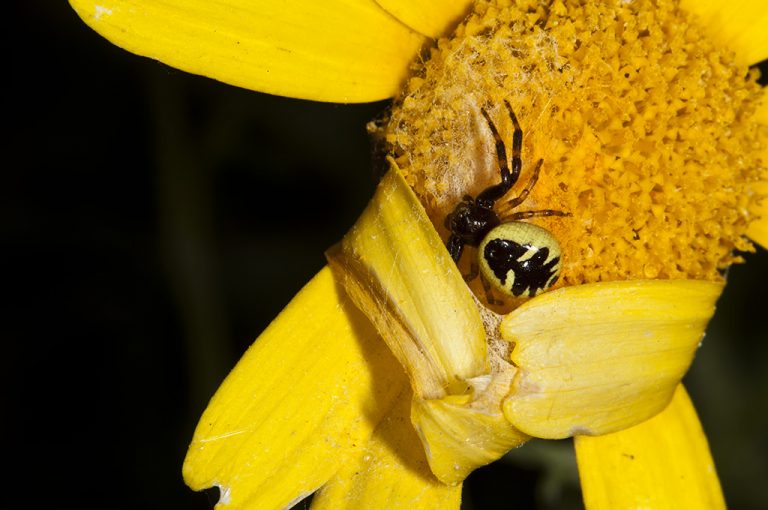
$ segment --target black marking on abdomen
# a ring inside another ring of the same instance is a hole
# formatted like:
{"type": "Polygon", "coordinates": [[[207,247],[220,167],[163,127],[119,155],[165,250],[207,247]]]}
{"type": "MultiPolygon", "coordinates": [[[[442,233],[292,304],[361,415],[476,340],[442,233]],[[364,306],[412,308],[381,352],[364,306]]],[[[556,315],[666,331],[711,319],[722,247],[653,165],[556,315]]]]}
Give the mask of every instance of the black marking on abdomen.
{"type": "Polygon", "coordinates": [[[483,255],[489,266],[502,285],[509,288],[506,281],[508,272],[512,269],[514,276],[514,281],[511,286],[511,291],[514,296],[521,296],[529,289],[529,296],[534,296],[538,290],[544,289],[556,282],[555,269],[560,260],[557,256],[545,264],[549,255],[549,248],[545,247],[538,249],[530,245],[522,245],[513,241],[501,239],[493,239],[486,244],[483,255]],[[531,257],[522,261],[518,260],[532,250],[536,252],[531,257]]]}

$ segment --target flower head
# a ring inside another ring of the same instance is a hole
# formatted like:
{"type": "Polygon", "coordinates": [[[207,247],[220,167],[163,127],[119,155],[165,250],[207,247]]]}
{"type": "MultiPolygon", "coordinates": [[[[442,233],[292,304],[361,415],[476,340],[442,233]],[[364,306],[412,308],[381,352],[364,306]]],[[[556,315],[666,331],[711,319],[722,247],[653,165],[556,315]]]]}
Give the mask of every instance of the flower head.
{"type": "Polygon", "coordinates": [[[484,107],[498,121],[504,139],[511,140],[511,126],[502,101],[509,100],[523,127],[523,174],[531,172],[539,159],[543,160],[540,176],[525,204],[527,209],[557,208],[571,213],[567,219],[555,216],[531,219],[550,229],[563,247],[565,264],[560,285],[639,278],[719,280],[721,271],[738,260],[737,252],[753,250],[744,235],[759,197],[749,191],[751,186],[766,179],[763,154],[753,148],[766,145],[766,127],[755,115],[764,95],[752,72],[734,62],[732,52],[711,42],[694,18],[671,3],[638,0],[616,5],[609,2],[583,5],[555,2],[548,9],[538,2],[517,2],[512,9],[503,2],[481,3],[450,39],[441,40],[424,66],[411,79],[393,109],[389,122],[381,129],[409,183],[421,197],[439,230],[449,209],[467,193],[473,194],[498,179],[492,140],[479,111],[484,107]]]}

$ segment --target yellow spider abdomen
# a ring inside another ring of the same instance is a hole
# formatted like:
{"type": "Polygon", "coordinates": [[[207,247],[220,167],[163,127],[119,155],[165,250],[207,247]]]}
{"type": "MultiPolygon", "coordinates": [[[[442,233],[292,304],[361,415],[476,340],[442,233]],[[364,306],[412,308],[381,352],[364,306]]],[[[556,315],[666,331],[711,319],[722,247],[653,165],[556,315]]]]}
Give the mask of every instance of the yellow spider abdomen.
{"type": "Polygon", "coordinates": [[[495,289],[509,296],[518,297],[527,296],[532,297],[549,288],[557,281],[560,272],[562,255],[560,245],[551,233],[545,229],[529,223],[519,222],[509,222],[498,225],[489,232],[478,247],[479,267],[481,274],[495,289]]]}

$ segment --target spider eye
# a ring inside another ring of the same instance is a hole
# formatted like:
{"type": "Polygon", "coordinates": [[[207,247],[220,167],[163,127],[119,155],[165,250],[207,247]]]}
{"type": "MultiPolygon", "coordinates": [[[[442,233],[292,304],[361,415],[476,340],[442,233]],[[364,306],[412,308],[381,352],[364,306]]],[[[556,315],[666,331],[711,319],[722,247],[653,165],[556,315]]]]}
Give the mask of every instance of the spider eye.
{"type": "Polygon", "coordinates": [[[560,273],[562,252],[559,244],[552,234],[545,229],[529,223],[519,222],[507,222],[499,225],[489,231],[479,246],[478,253],[480,270],[483,276],[494,288],[507,295],[517,297],[526,295],[532,297],[550,288],[557,280],[560,273]]]}

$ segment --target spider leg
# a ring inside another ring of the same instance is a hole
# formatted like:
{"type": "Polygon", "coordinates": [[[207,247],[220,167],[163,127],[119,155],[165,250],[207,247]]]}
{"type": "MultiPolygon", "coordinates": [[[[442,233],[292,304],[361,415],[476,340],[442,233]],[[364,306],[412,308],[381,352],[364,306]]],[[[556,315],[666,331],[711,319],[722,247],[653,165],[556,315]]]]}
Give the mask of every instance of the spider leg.
{"type": "Polygon", "coordinates": [[[457,236],[452,234],[449,238],[446,244],[448,251],[455,263],[458,263],[461,257],[464,247],[464,243],[461,238],[457,236]]]}
{"type": "Polygon", "coordinates": [[[508,216],[504,216],[501,220],[505,222],[510,221],[516,221],[536,217],[559,216],[563,217],[567,216],[571,216],[571,213],[560,211],[547,209],[547,210],[528,211],[518,212],[512,214],[508,216]]]}
{"type": "Polygon", "coordinates": [[[517,118],[509,102],[505,98],[504,103],[508,111],[514,127],[513,136],[512,161],[512,168],[513,184],[518,180],[522,165],[521,155],[523,132],[520,126],[517,118]]]}
{"type": "Polygon", "coordinates": [[[504,301],[496,299],[494,295],[490,284],[484,276],[480,275],[480,279],[486,295],[486,299],[489,305],[503,305],[504,301]]]}
{"type": "Polygon", "coordinates": [[[513,148],[512,171],[510,172],[505,145],[500,133],[487,112],[481,108],[481,112],[485,119],[494,137],[498,163],[501,177],[501,183],[490,186],[480,193],[475,200],[486,208],[491,208],[494,202],[504,196],[516,182],[519,176],[521,167],[520,152],[522,144],[522,132],[509,104],[505,101],[512,117],[513,122],[515,129],[513,136],[513,148]]]}
{"type": "Polygon", "coordinates": [[[504,208],[510,210],[514,208],[526,200],[528,196],[538,180],[539,174],[543,163],[543,159],[540,159],[537,163],[534,169],[530,179],[526,186],[522,191],[519,196],[509,201],[505,204],[504,208]]]}
{"type": "Polygon", "coordinates": [[[466,275],[462,275],[464,280],[468,283],[469,282],[473,280],[478,277],[479,271],[479,267],[476,261],[473,260],[470,265],[470,272],[466,275]]]}

